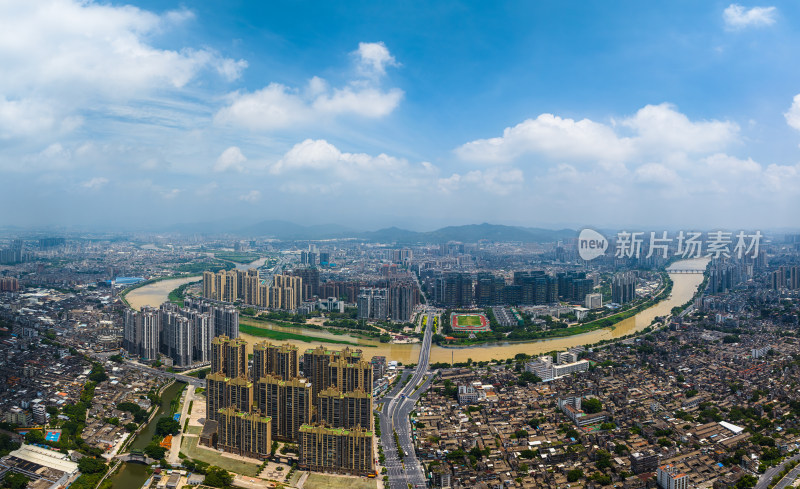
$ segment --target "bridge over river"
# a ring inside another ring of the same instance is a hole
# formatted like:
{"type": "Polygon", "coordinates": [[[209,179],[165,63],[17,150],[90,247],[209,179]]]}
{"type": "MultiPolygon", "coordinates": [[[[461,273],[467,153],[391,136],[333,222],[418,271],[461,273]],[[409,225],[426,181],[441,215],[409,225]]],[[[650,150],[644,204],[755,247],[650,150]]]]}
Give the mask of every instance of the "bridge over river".
{"type": "Polygon", "coordinates": [[[139,463],[149,465],[155,464],[159,461],[146,456],[143,450],[134,449],[129,452],[119,454],[114,458],[116,458],[124,462],[128,462],[139,463]]]}

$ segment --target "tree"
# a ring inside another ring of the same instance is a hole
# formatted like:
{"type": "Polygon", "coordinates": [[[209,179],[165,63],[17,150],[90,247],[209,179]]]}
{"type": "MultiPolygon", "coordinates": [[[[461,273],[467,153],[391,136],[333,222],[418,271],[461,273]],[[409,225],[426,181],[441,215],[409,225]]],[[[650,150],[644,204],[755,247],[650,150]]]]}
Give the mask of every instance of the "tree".
{"type": "Polygon", "coordinates": [[[85,474],[90,474],[104,472],[107,467],[105,463],[102,460],[91,457],[84,457],[79,460],[78,465],[79,471],[85,474]]]}
{"type": "Polygon", "coordinates": [[[160,418],[157,423],[155,432],[157,436],[175,435],[179,433],[180,429],[180,423],[171,417],[164,416],[160,418]]]}
{"type": "Polygon", "coordinates": [[[592,414],[597,413],[601,411],[603,407],[601,401],[596,398],[589,398],[581,401],[581,408],[584,412],[588,414],[592,414]]]}
{"type": "Polygon", "coordinates": [[[4,433],[0,433],[0,457],[7,455],[10,452],[19,448],[19,443],[14,442],[9,435],[4,433]]]}
{"type": "Polygon", "coordinates": [[[143,451],[149,457],[156,460],[159,460],[163,458],[167,450],[165,448],[154,442],[151,443],[145,447],[143,451]]]}
{"type": "Polygon", "coordinates": [[[567,472],[567,478],[568,482],[576,482],[584,476],[583,471],[580,469],[573,469],[567,472]]]}
{"type": "Polygon", "coordinates": [[[220,488],[226,488],[230,487],[233,481],[233,477],[225,470],[219,467],[214,466],[210,466],[207,470],[203,484],[220,488]]]}
{"type": "Polygon", "coordinates": [[[597,456],[598,458],[596,463],[596,467],[600,470],[606,469],[612,467],[611,460],[611,455],[608,451],[604,450],[597,450],[597,456]]]}
{"type": "Polygon", "coordinates": [[[754,475],[746,474],[737,482],[736,487],[738,489],[749,489],[755,487],[758,481],[758,480],[754,475]]]}
{"type": "Polygon", "coordinates": [[[108,377],[104,369],[101,364],[97,363],[93,365],[93,366],[89,375],[89,380],[94,381],[92,382],[98,383],[104,381],[108,379],[108,377]]]}
{"type": "Polygon", "coordinates": [[[31,444],[42,443],[46,440],[43,434],[40,430],[30,430],[25,435],[25,442],[31,444]]]}
{"type": "Polygon", "coordinates": [[[597,472],[592,476],[592,480],[593,480],[599,484],[599,485],[604,486],[611,484],[612,481],[610,476],[597,472]]]}
{"type": "Polygon", "coordinates": [[[27,487],[28,482],[30,482],[30,479],[23,475],[18,473],[9,471],[5,477],[2,482],[2,487],[9,489],[23,489],[27,487]]]}
{"type": "Polygon", "coordinates": [[[519,378],[522,385],[525,383],[538,383],[542,381],[542,379],[536,375],[531,372],[525,371],[520,374],[519,378]]]}

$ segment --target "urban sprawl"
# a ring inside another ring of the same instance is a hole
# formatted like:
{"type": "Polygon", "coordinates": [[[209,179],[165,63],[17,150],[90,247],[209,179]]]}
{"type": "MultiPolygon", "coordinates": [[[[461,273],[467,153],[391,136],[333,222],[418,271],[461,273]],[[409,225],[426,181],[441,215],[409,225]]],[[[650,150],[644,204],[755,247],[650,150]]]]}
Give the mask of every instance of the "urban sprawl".
{"type": "Polygon", "coordinates": [[[272,237],[135,234],[2,235],[0,248],[0,484],[16,488],[277,488],[606,488],[767,488],[798,486],[800,452],[800,235],[759,233],[760,244],[741,253],[710,253],[687,259],[674,241],[655,254],[614,253],[620,236],[608,236],[608,251],[589,261],[580,258],[578,232],[502,237],[511,228],[484,226],[442,229],[431,242],[382,238],[279,239],[272,237]]]}

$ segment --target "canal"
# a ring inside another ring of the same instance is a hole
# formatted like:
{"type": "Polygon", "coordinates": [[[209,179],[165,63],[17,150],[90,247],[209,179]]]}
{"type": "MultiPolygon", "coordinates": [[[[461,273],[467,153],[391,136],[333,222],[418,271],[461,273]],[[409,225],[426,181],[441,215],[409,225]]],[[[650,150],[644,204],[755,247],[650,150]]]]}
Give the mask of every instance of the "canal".
{"type": "MultiPolygon", "coordinates": [[[[153,418],[128,446],[126,452],[132,449],[144,449],[152,440],[158,419],[162,416],[171,414],[170,403],[177,398],[186,384],[177,382],[165,388],[161,395],[161,403],[156,414],[153,418]]],[[[148,465],[136,463],[124,463],[122,467],[118,473],[110,477],[112,481],[112,487],[115,489],[140,489],[147,480],[151,472],[148,465]]]]}

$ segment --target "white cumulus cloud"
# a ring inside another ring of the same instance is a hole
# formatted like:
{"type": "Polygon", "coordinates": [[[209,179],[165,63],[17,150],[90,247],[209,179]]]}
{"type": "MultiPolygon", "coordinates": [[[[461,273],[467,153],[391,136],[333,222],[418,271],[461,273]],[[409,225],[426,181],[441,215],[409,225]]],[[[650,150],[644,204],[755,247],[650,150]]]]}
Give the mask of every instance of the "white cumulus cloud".
{"type": "Polygon", "coordinates": [[[386,66],[397,66],[398,64],[394,56],[389,51],[383,42],[372,43],[360,42],[357,50],[354,54],[358,57],[359,67],[360,71],[366,75],[376,75],[381,76],[385,74],[386,66]]]}
{"type": "Polygon", "coordinates": [[[635,170],[634,177],[637,182],[664,185],[679,184],[680,178],[674,170],[658,163],[646,163],[635,170]]]}
{"type": "Polygon", "coordinates": [[[462,174],[455,173],[448,177],[438,179],[438,185],[439,189],[448,193],[452,193],[462,188],[468,187],[472,190],[480,192],[485,191],[501,196],[508,195],[520,189],[524,180],[523,174],[521,170],[514,168],[492,168],[484,171],[475,170],[462,174]]]}
{"type": "Polygon", "coordinates": [[[777,10],[775,6],[764,7],[757,7],[747,8],[738,4],[730,4],[723,12],[723,19],[727,28],[735,30],[750,27],[757,27],[773,25],[776,21],[777,10]]]}
{"type": "Polygon", "coordinates": [[[348,185],[358,189],[361,185],[371,188],[379,187],[402,191],[423,185],[438,174],[438,168],[428,162],[413,164],[404,159],[387,155],[383,153],[377,155],[344,152],[326,140],[307,139],[292,147],[283,157],[270,168],[270,173],[289,179],[282,185],[282,189],[293,192],[316,187],[320,191],[330,192],[348,185]],[[290,180],[295,176],[303,176],[301,181],[290,180]]]}
{"type": "Polygon", "coordinates": [[[223,151],[216,161],[213,170],[217,172],[222,172],[230,170],[239,172],[244,171],[243,163],[244,163],[248,160],[241,151],[239,147],[233,146],[223,151]]]}
{"type": "Polygon", "coordinates": [[[528,153],[538,153],[552,158],[575,160],[600,158],[617,160],[626,158],[632,149],[630,141],[616,136],[611,127],[586,119],[577,121],[569,118],[564,118],[551,114],[541,114],[535,119],[528,119],[513,127],[505,128],[502,136],[469,142],[456,149],[456,154],[464,160],[491,163],[506,163],[528,153]]]}
{"type": "Polygon", "coordinates": [[[493,164],[510,162],[528,154],[536,154],[552,161],[599,162],[608,168],[616,168],[613,164],[641,160],[655,156],[666,159],[677,153],[701,153],[721,150],[738,139],[739,125],[726,121],[692,121],[669,104],[646,105],[634,115],[611,125],[586,119],[576,120],[551,114],[542,114],[505,129],[502,136],[469,142],[455,149],[457,156],[466,161],[493,164]]]}
{"type": "Polygon", "coordinates": [[[793,102],[790,108],[784,115],[788,125],[797,130],[800,130],[800,93],[793,98],[793,102]]]}
{"type": "Polygon", "coordinates": [[[257,203],[261,198],[261,192],[257,190],[252,190],[245,194],[240,196],[240,200],[251,203],[257,203]]]}
{"type": "Polygon", "coordinates": [[[102,177],[94,177],[87,181],[81,183],[81,187],[91,190],[95,190],[100,188],[104,186],[109,183],[109,179],[102,177]]]}
{"type": "Polygon", "coordinates": [[[361,78],[357,77],[341,87],[331,87],[327,81],[317,76],[312,77],[304,88],[296,88],[273,82],[254,92],[235,92],[228,96],[229,104],[218,111],[213,118],[217,124],[241,127],[257,131],[268,131],[312,125],[318,122],[344,116],[355,116],[373,119],[386,116],[395,110],[405,94],[400,88],[383,88],[378,78],[385,73],[385,66],[397,64],[383,43],[361,43],[357,52],[359,58],[358,71],[361,78]]]}
{"type": "Polygon", "coordinates": [[[722,149],[735,140],[739,132],[739,126],[733,122],[713,120],[709,121],[692,121],[685,115],[677,111],[675,107],[669,104],[664,103],[657,105],[647,105],[641,109],[632,117],[622,121],[622,125],[633,129],[636,135],[633,139],[639,153],[645,153],[654,152],[659,153],[675,151],[689,153],[701,153],[722,149]]]}
{"type": "Polygon", "coordinates": [[[124,97],[134,95],[139,90],[166,86],[183,87],[202,69],[208,67],[215,69],[229,78],[236,78],[247,63],[224,58],[212,50],[188,48],[179,51],[156,48],[148,42],[149,37],[191,17],[190,13],[182,11],[160,15],[131,6],[115,6],[87,1],[65,0],[46,0],[34,2],[0,2],[0,59],[4,60],[4,75],[0,81],[0,88],[13,91],[37,87],[79,89],[89,92],[101,91],[106,94],[124,97]]]}
{"type": "Polygon", "coordinates": [[[122,117],[149,119],[149,114],[135,109],[146,101],[170,94],[170,99],[152,105],[164,110],[178,106],[174,93],[179,93],[204,72],[217,72],[226,80],[237,79],[247,65],[245,61],[226,58],[212,49],[187,46],[181,49],[164,49],[154,45],[153,38],[167,33],[181,23],[191,20],[195,15],[184,9],[160,14],[128,5],[115,5],[87,0],[42,0],[31,2],[0,2],[0,61],[3,67],[0,79],[0,138],[23,137],[43,140],[54,135],[70,131],[81,124],[87,112],[92,118],[122,117]]]}

